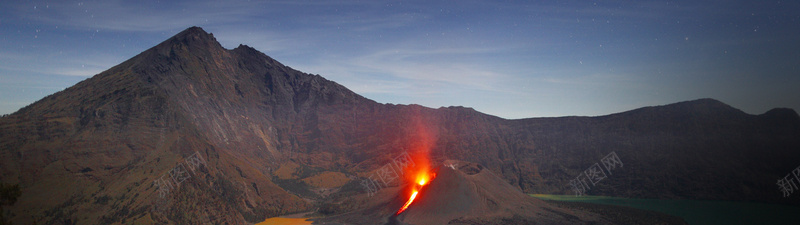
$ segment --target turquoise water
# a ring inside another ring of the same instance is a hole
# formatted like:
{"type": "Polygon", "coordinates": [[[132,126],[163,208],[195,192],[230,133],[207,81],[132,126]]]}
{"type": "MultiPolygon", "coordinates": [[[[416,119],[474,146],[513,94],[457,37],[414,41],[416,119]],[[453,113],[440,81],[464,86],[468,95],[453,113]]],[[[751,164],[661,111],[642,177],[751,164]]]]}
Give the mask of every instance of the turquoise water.
{"type": "Polygon", "coordinates": [[[690,225],[737,224],[773,224],[777,225],[784,224],[800,225],[800,207],[783,205],[743,202],[721,201],[681,200],[637,199],[597,196],[582,196],[578,197],[561,195],[543,195],[537,194],[532,196],[545,200],[569,201],[626,206],[641,209],[656,211],[680,217],[687,221],[690,225]]]}

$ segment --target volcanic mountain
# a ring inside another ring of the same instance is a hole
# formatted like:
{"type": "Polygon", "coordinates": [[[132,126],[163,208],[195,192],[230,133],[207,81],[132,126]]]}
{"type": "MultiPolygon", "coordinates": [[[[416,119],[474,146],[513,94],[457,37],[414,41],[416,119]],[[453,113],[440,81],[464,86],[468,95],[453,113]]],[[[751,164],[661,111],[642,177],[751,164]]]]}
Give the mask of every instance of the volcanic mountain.
{"type": "Polygon", "coordinates": [[[558,215],[541,209],[546,204],[542,201],[526,195],[481,165],[463,162],[448,160],[436,170],[436,176],[413,203],[415,207],[410,207],[399,216],[398,220],[410,224],[446,224],[456,219],[465,220],[472,220],[489,215],[493,217],[510,218],[515,216],[534,215],[539,218],[529,218],[530,221],[538,221],[544,224],[558,221],[558,215]],[[548,216],[553,218],[542,218],[548,216]]]}
{"type": "Polygon", "coordinates": [[[506,224],[510,223],[519,224],[585,224],[598,223],[609,224],[613,222],[603,219],[601,215],[584,212],[578,212],[551,206],[541,200],[528,196],[479,164],[451,160],[447,160],[444,164],[432,171],[437,175],[422,189],[411,207],[399,214],[391,210],[399,208],[408,197],[406,187],[383,192],[366,203],[364,209],[322,219],[315,221],[324,224],[334,221],[349,224],[506,224]]]}
{"type": "MultiPolygon", "coordinates": [[[[711,98],[640,109],[599,117],[568,117],[507,120],[462,107],[432,109],[416,105],[379,104],[320,76],[299,72],[244,44],[230,50],[222,47],[212,35],[194,26],[122,63],[62,91],[55,93],[0,119],[0,182],[20,185],[22,193],[15,205],[3,207],[15,224],[95,224],[128,223],[142,224],[255,223],[272,216],[317,209],[320,214],[333,216],[365,210],[366,205],[359,204],[368,194],[361,183],[402,153],[426,153],[433,169],[449,158],[483,165],[509,186],[527,193],[574,194],[570,182],[613,151],[623,164],[584,194],[630,197],[741,200],[798,204],[796,198],[784,198],[774,183],[800,164],[800,117],[792,109],[775,109],[761,115],[749,115],[711,98]]],[[[459,182],[483,183],[460,173],[452,175],[459,182]]],[[[416,210],[411,206],[402,219],[414,220],[416,210]]],[[[398,183],[380,191],[390,193],[405,187],[398,183]]]]}
{"type": "Polygon", "coordinates": [[[362,205],[361,209],[323,218],[314,219],[314,224],[477,224],[485,225],[502,224],[662,224],[686,224],[682,219],[664,214],[623,207],[605,207],[604,214],[573,207],[564,207],[552,205],[523,193],[517,188],[512,186],[486,168],[479,164],[455,160],[446,160],[443,164],[430,171],[434,176],[423,186],[405,211],[397,211],[409,197],[407,192],[417,184],[406,184],[399,187],[387,188],[370,197],[356,196],[355,201],[360,201],[362,205]]]}

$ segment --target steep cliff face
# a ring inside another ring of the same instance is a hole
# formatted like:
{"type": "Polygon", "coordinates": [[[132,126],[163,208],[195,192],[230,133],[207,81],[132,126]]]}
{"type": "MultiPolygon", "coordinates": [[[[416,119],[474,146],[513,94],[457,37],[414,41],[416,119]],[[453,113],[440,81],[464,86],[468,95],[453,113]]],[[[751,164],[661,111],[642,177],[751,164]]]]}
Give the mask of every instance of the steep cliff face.
{"type": "Polygon", "coordinates": [[[193,223],[212,221],[219,223],[257,222],[269,216],[314,209],[315,201],[325,197],[301,194],[308,188],[283,178],[304,179],[327,171],[347,175],[351,181],[341,193],[364,194],[357,181],[385,164],[402,151],[427,153],[435,165],[446,159],[459,159],[485,165],[513,186],[529,193],[573,194],[568,182],[611,152],[616,152],[625,165],[587,192],[593,194],[638,197],[726,199],[793,203],[776,192],[775,179],[791,171],[800,161],[800,117],[791,109],[777,109],[761,115],[748,115],[715,100],[707,99],[646,108],[600,117],[572,117],[507,120],[462,107],[432,109],[416,105],[379,104],[322,77],[297,71],[245,45],[226,50],[208,33],[194,26],[110,69],[0,119],[0,181],[21,184],[23,194],[11,210],[13,222],[54,224],[130,222],[193,223]],[[166,189],[162,177],[175,183],[166,189]],[[288,176],[277,176],[278,170],[287,171],[288,176]]]}

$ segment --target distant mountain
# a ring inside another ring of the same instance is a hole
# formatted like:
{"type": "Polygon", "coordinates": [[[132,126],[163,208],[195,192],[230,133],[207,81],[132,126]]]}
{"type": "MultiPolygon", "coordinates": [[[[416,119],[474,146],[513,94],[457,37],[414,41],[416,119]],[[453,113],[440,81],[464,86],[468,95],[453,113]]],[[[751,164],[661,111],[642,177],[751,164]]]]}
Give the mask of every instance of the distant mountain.
{"type": "Polygon", "coordinates": [[[448,158],[480,163],[526,193],[574,194],[569,182],[613,151],[624,165],[587,190],[587,194],[629,197],[741,200],[797,204],[797,197],[784,198],[774,183],[800,164],[800,118],[792,109],[775,109],[761,115],[749,115],[711,98],[641,109],[599,117],[569,117],[508,120],[460,107],[432,109],[416,105],[378,104],[318,75],[301,73],[245,45],[225,50],[212,35],[194,26],[110,69],[0,119],[0,181],[20,185],[23,194],[10,209],[14,224],[182,223],[256,223],[270,216],[315,209],[321,205],[340,204],[334,212],[359,208],[338,200],[365,193],[358,182],[402,152],[429,151],[435,165],[448,158]]]}
{"type": "Polygon", "coordinates": [[[535,144],[533,149],[519,148],[515,163],[522,164],[517,182],[528,192],[560,192],[552,187],[565,187],[562,180],[571,179],[612,151],[616,153],[624,164],[599,185],[589,190],[589,194],[650,198],[679,198],[776,202],[798,204],[797,198],[782,198],[775,181],[800,165],[800,121],[796,112],[790,109],[776,109],[761,115],[749,115],[713,99],[701,99],[662,106],[644,108],[606,116],[592,117],[539,118],[511,121],[514,135],[523,136],[535,144]]]}

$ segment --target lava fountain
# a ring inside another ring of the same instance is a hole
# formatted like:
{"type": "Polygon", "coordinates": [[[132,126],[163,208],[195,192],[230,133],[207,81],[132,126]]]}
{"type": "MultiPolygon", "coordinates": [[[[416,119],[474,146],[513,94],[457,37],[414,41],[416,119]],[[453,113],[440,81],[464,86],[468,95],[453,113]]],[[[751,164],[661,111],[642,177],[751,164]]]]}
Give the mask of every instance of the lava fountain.
{"type": "Polygon", "coordinates": [[[434,177],[435,179],[435,173],[431,173],[426,169],[422,171],[417,175],[417,177],[416,182],[414,182],[411,195],[405,204],[397,211],[395,215],[398,215],[407,209],[413,202],[417,197],[419,193],[425,185],[429,183],[434,177]]]}
{"type": "Polygon", "coordinates": [[[423,118],[418,114],[411,117],[411,124],[413,124],[413,133],[409,134],[413,138],[414,142],[411,147],[412,157],[416,167],[410,168],[405,173],[405,180],[411,185],[409,198],[403,206],[397,211],[395,215],[398,215],[407,209],[414,201],[414,200],[422,197],[422,191],[424,186],[430,183],[436,174],[431,171],[430,152],[436,141],[436,134],[434,129],[431,129],[429,118],[423,118]]]}

